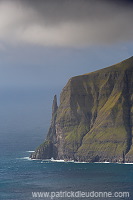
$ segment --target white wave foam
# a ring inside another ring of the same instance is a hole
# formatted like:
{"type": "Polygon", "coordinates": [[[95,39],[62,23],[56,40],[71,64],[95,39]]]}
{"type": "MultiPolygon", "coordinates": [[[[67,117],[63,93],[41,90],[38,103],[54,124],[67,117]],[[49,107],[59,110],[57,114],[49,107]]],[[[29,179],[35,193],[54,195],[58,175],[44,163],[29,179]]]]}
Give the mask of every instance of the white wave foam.
{"type": "Polygon", "coordinates": [[[36,151],[34,151],[27,151],[25,152],[32,153],[36,151]]]}
{"type": "Polygon", "coordinates": [[[90,162],[80,162],[76,161],[73,163],[77,164],[81,164],[88,163],[90,162]]]}
{"type": "Polygon", "coordinates": [[[63,160],[51,160],[51,162],[66,162],[63,160]]]}
{"type": "Polygon", "coordinates": [[[125,164],[131,164],[132,166],[133,163],[122,163],[125,164]]]}
{"type": "Polygon", "coordinates": [[[93,163],[98,163],[107,164],[111,164],[111,162],[95,162],[93,163]]]}
{"type": "Polygon", "coordinates": [[[17,159],[30,160],[32,159],[28,157],[23,157],[21,158],[15,158],[17,159]]]}

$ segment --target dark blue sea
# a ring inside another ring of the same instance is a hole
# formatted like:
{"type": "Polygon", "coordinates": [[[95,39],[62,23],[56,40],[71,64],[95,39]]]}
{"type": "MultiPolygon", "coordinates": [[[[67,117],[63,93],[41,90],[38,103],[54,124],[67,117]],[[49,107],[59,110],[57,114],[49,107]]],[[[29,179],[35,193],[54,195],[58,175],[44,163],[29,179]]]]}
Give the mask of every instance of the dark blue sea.
{"type": "Polygon", "coordinates": [[[124,199],[133,200],[133,164],[113,164],[105,163],[107,164],[97,163],[77,163],[55,162],[36,160],[29,160],[28,157],[35,144],[32,140],[36,139],[36,141],[40,142],[38,138],[33,138],[29,142],[30,138],[24,139],[26,135],[20,137],[15,139],[9,140],[3,139],[0,143],[0,200],[16,200],[57,199],[120,199],[124,199]],[[131,195],[128,197],[111,197],[107,198],[97,197],[83,197],[79,196],[75,197],[74,196],[68,197],[59,197],[57,194],[56,198],[46,197],[34,197],[32,196],[34,192],[55,192],[56,194],[60,192],[74,192],[78,192],[76,191],[85,192],[104,192],[112,192],[113,195],[116,192],[121,192],[120,195],[123,192],[127,192],[131,195]]]}

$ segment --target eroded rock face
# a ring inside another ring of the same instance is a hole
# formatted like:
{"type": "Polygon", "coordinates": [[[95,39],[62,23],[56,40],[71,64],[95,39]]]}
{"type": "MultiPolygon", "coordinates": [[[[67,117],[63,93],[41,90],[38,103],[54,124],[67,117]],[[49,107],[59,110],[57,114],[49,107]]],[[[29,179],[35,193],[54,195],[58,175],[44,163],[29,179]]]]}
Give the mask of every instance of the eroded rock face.
{"type": "Polygon", "coordinates": [[[57,100],[56,96],[54,97],[52,113],[52,119],[50,128],[45,142],[39,147],[36,150],[31,156],[31,158],[42,158],[42,159],[54,157],[56,159],[73,159],[79,161],[98,162],[96,161],[122,162],[124,161],[129,162],[133,162],[133,147],[132,143],[133,129],[133,57],[132,57],[122,62],[107,68],[91,73],[71,78],[63,89],[61,95],[59,108],[57,105],[57,100]]]}
{"type": "Polygon", "coordinates": [[[37,148],[35,152],[31,154],[30,158],[33,159],[48,159],[53,157],[54,158],[58,157],[57,156],[57,150],[56,145],[57,141],[56,130],[56,121],[58,105],[57,104],[57,98],[55,94],[52,107],[52,118],[51,123],[47,136],[46,140],[37,148]]]}

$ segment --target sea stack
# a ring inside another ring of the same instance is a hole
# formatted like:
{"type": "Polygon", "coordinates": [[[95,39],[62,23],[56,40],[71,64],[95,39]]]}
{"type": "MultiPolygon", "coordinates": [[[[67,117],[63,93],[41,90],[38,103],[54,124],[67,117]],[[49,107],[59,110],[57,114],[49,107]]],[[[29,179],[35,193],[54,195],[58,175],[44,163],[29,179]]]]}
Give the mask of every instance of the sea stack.
{"type": "Polygon", "coordinates": [[[57,98],[55,95],[52,108],[52,118],[47,137],[43,144],[39,146],[31,156],[32,159],[47,159],[52,157],[55,159],[74,160],[78,161],[95,162],[117,162],[121,161],[128,162],[133,162],[133,147],[132,143],[133,133],[133,57],[130,58],[112,66],[87,74],[71,78],[62,91],[60,98],[60,104],[58,108],[57,103],[57,98]]]}

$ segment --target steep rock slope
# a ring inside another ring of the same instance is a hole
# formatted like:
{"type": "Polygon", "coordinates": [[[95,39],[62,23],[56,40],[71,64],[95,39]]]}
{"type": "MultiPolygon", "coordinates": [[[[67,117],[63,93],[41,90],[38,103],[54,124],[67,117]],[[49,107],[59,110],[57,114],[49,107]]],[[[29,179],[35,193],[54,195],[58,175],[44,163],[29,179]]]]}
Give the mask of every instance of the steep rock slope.
{"type": "Polygon", "coordinates": [[[54,97],[52,119],[50,128],[45,142],[37,148],[35,152],[31,156],[31,158],[44,159],[53,157],[56,159],[64,159],[69,160],[73,159],[78,161],[97,162],[95,161],[125,162],[133,162],[133,147],[132,143],[133,129],[133,57],[110,67],[106,68],[87,74],[71,78],[63,90],[60,97],[60,104],[58,108],[56,96],[54,97]]]}

